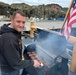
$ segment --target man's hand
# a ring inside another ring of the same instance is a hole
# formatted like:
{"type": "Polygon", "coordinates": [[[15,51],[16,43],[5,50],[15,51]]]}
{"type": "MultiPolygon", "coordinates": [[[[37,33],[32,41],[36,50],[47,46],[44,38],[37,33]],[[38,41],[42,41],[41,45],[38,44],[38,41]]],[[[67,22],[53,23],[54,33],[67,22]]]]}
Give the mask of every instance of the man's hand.
{"type": "Polygon", "coordinates": [[[34,60],[34,65],[32,66],[36,67],[40,67],[40,62],[36,60],[34,60]]]}

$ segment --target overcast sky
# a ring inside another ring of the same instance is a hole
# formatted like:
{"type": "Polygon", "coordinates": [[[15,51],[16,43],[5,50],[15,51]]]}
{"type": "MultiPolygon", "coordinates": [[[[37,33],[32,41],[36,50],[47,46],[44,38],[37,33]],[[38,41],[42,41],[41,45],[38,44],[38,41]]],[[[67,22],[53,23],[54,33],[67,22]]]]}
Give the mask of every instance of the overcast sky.
{"type": "Polygon", "coordinates": [[[16,3],[25,3],[31,5],[37,5],[46,4],[44,5],[49,4],[53,3],[58,4],[63,7],[69,7],[70,3],[72,0],[0,0],[0,2],[4,2],[9,4],[16,3]]]}

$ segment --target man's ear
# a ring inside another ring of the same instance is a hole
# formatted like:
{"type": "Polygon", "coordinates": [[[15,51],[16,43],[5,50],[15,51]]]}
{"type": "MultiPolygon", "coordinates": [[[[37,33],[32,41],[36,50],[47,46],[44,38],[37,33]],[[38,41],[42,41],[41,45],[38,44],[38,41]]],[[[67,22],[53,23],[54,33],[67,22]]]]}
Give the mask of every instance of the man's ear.
{"type": "Polygon", "coordinates": [[[12,16],[10,16],[10,20],[12,21],[12,16]]]}

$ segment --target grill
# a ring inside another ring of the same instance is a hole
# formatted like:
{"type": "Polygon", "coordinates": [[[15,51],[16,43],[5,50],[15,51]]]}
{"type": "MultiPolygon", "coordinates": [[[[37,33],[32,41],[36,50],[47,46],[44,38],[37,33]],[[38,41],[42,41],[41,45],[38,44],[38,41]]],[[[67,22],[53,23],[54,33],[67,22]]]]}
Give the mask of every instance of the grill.
{"type": "Polygon", "coordinates": [[[24,51],[24,55],[25,59],[29,60],[28,59],[34,60],[34,59],[38,60],[41,64],[41,67],[39,68],[35,68],[32,66],[31,66],[25,70],[24,68],[23,73],[22,75],[25,75],[25,72],[28,71],[29,75],[67,75],[68,71],[68,67],[67,62],[68,64],[68,59],[61,57],[61,53],[62,54],[64,53],[66,49],[66,45],[67,43],[65,37],[62,36],[54,32],[50,31],[51,32],[44,30],[42,30],[38,29],[37,33],[35,35],[35,39],[34,43],[27,46],[24,51]],[[29,70],[32,69],[32,71],[29,70]],[[65,70],[67,71],[64,71],[65,70]]]}

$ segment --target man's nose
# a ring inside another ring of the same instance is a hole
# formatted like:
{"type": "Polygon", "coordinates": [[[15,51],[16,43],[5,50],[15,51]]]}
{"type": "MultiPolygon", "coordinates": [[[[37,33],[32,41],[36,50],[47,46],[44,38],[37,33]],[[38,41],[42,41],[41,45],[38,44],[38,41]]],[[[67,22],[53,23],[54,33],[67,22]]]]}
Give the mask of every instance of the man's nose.
{"type": "Polygon", "coordinates": [[[24,25],[21,21],[20,26],[23,27],[24,27],[24,25]]]}

